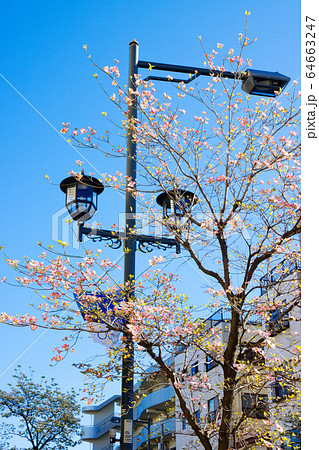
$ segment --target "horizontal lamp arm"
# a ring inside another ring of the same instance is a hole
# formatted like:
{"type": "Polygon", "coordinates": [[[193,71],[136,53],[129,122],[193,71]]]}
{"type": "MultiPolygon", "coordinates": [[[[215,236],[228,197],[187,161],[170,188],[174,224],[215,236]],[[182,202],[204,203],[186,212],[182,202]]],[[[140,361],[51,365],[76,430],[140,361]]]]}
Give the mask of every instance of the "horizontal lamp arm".
{"type": "MultiPolygon", "coordinates": [[[[139,243],[139,248],[142,252],[147,253],[151,252],[155,248],[165,250],[169,248],[176,247],[176,253],[179,254],[180,252],[180,243],[174,239],[170,238],[150,236],[148,235],[143,235],[131,234],[129,237],[139,243]]],[[[97,229],[86,227],[81,223],[79,226],[78,240],[82,243],[83,235],[87,236],[94,241],[100,241],[104,240],[109,241],[109,247],[116,249],[120,247],[123,239],[125,238],[125,233],[120,233],[116,231],[97,229]]]]}
{"type": "Polygon", "coordinates": [[[149,76],[144,79],[144,81],[154,80],[155,81],[168,81],[176,83],[180,83],[182,82],[185,84],[187,84],[194,80],[196,78],[196,74],[193,75],[193,76],[185,80],[184,79],[174,78],[173,77],[168,79],[168,78],[156,76],[149,76]]]}
{"type": "Polygon", "coordinates": [[[165,71],[182,73],[193,74],[218,77],[236,79],[234,78],[243,80],[247,78],[247,75],[235,73],[227,71],[223,71],[212,69],[202,68],[198,67],[184,66],[171,64],[159,63],[148,61],[138,61],[138,67],[148,69],[161,70],[165,71]]]}

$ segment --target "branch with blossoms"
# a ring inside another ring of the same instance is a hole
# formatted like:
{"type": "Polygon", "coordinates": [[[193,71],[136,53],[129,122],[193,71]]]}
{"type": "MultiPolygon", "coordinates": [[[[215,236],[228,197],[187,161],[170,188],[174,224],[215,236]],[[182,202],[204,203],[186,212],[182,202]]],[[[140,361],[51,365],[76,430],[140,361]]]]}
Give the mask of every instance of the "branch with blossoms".
{"type": "MultiPolygon", "coordinates": [[[[192,257],[196,256],[201,263],[201,269],[212,272],[202,260],[210,261],[214,264],[222,264],[226,285],[228,277],[226,273],[229,261],[225,243],[226,229],[235,230],[240,234],[241,245],[232,248],[232,254],[240,260],[244,243],[251,255],[273,245],[274,238],[280,237],[282,227],[286,227],[284,236],[297,235],[299,231],[294,227],[289,231],[291,215],[297,218],[300,206],[299,201],[298,160],[300,147],[296,130],[299,125],[298,97],[286,91],[283,104],[277,99],[261,99],[249,106],[250,98],[246,96],[247,107],[243,108],[244,102],[242,95],[235,90],[237,82],[213,77],[200,101],[208,110],[200,116],[196,115],[193,122],[199,125],[191,128],[182,124],[184,113],[179,104],[183,100],[179,91],[184,90],[191,96],[193,91],[181,83],[177,86],[179,95],[177,107],[171,107],[171,97],[164,93],[164,104],[157,98],[154,85],[137,77],[136,84],[137,107],[140,113],[140,118],[126,123],[126,128],[134,131],[134,137],[140,149],[137,162],[140,166],[140,177],[144,177],[145,185],[156,186],[158,191],[182,188],[192,189],[200,199],[197,206],[199,219],[194,215],[188,216],[189,226],[184,231],[184,240],[179,233],[176,237],[192,257]],[[228,88],[224,94],[227,100],[216,105],[215,93],[220,81],[229,83],[228,88]],[[217,127],[207,127],[210,121],[209,114],[215,119],[217,127]],[[216,237],[209,243],[211,250],[207,250],[208,236],[216,237]],[[245,117],[241,115],[238,105],[242,105],[245,117]],[[235,148],[237,140],[241,147],[240,153],[235,148]],[[290,129],[289,136],[278,134],[290,129]],[[271,188],[264,189],[265,184],[271,184],[271,188]],[[213,146],[209,142],[217,141],[213,146]]],[[[224,63],[237,64],[232,70],[237,72],[240,66],[244,72],[242,53],[247,45],[247,35],[242,38],[241,57],[227,56],[224,63]]],[[[149,217],[149,221],[156,220],[148,201],[138,198],[140,206],[149,217]]],[[[275,252],[263,252],[267,260],[275,253],[290,253],[279,239],[275,252]]],[[[115,174],[116,188],[126,190],[127,180],[119,181],[115,174]]],[[[211,66],[217,54],[221,56],[221,44],[218,51],[206,56],[211,66]]],[[[118,78],[118,70],[106,70],[108,76],[118,78]]],[[[256,264],[246,272],[244,263],[241,270],[247,273],[256,270],[256,264]]],[[[128,103],[130,96],[127,92],[123,106],[128,103]]],[[[137,186],[135,190],[136,196],[142,193],[137,186]]],[[[201,92],[198,84],[196,101],[201,92]]]]}

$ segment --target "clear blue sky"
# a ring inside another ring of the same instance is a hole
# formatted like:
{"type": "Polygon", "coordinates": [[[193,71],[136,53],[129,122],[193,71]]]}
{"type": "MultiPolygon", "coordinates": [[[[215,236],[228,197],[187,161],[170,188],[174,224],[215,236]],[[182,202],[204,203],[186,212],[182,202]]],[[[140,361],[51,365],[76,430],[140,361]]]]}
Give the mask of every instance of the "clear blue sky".
{"type": "MultiPolygon", "coordinates": [[[[245,21],[245,9],[251,12],[248,31],[250,38],[257,37],[257,41],[250,49],[249,57],[253,60],[253,68],[280,72],[294,79],[300,78],[300,4],[299,0],[229,1],[219,2],[212,0],[172,2],[115,0],[69,1],[46,2],[33,0],[26,2],[14,0],[10,2],[1,2],[1,69],[0,88],[1,114],[2,212],[0,244],[5,245],[7,253],[13,258],[23,259],[24,254],[35,258],[40,252],[36,241],[52,244],[52,215],[63,206],[64,198],[57,185],[71,170],[77,170],[75,159],[83,159],[64,141],[56,130],[60,130],[62,122],[67,121],[78,127],[93,127],[101,133],[105,128],[105,121],[100,112],[110,110],[110,105],[99,89],[93,76],[94,70],[81,48],[86,43],[93,58],[103,66],[113,64],[115,58],[119,59],[121,74],[127,74],[128,44],[134,38],[140,43],[140,59],[185,65],[202,66],[204,59],[198,38],[200,34],[206,49],[216,48],[216,42],[224,43],[226,48],[235,47],[239,32],[243,32],[245,21]],[[49,183],[45,178],[46,173],[56,185],[49,183]]],[[[0,364],[0,385],[3,390],[10,380],[15,366],[20,363],[23,368],[33,367],[39,375],[54,376],[63,388],[81,388],[83,379],[71,365],[71,357],[54,368],[50,368],[51,348],[60,343],[55,333],[47,332],[41,338],[41,333],[11,328],[1,325],[0,336],[2,346],[0,364]]],[[[30,312],[29,303],[36,300],[31,291],[0,284],[0,310],[12,313],[30,312]]],[[[116,220],[110,213],[123,208],[116,194],[107,190],[100,199],[98,220],[107,228],[116,220]]],[[[74,362],[82,355],[87,358],[101,349],[87,338],[79,343],[74,362]]],[[[106,160],[92,152],[87,154],[87,159],[102,172],[109,172],[106,160]]],[[[10,275],[9,268],[0,260],[1,276],[10,275]]],[[[109,250],[109,257],[116,259],[120,253],[109,250]]],[[[89,449],[89,444],[82,444],[79,449],[89,449]]],[[[92,172],[92,168],[86,165],[86,172],[92,172]]]]}

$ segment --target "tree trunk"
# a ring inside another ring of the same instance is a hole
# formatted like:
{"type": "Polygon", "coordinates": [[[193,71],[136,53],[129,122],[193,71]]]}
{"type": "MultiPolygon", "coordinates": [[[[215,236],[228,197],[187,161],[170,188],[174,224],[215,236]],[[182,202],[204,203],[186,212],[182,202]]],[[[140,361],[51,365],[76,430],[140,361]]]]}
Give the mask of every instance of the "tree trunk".
{"type": "Polygon", "coordinates": [[[233,413],[233,403],[236,384],[236,370],[233,366],[239,337],[239,333],[240,317],[237,311],[232,310],[232,316],[230,333],[227,347],[224,354],[224,384],[222,406],[222,416],[219,434],[218,450],[229,450],[231,447],[231,424],[233,413]]]}
{"type": "Polygon", "coordinates": [[[179,388],[176,387],[176,381],[174,371],[172,370],[166,365],[161,357],[156,355],[151,347],[147,343],[143,344],[141,341],[139,344],[144,346],[151,357],[161,368],[166,375],[174,389],[175,393],[177,397],[182,411],[186,419],[205,450],[212,450],[212,446],[209,438],[207,434],[199,425],[196,420],[193,416],[188,406],[186,401],[179,388]]]}

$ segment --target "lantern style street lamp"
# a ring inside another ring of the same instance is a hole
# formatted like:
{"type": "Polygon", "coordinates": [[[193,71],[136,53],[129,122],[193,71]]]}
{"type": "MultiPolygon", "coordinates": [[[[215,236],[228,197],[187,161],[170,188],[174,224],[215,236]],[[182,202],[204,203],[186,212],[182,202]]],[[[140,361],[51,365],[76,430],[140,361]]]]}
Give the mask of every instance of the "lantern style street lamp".
{"type": "Polygon", "coordinates": [[[103,192],[104,188],[103,184],[98,179],[84,175],[78,180],[74,175],[64,179],[60,184],[60,188],[66,195],[66,200],[65,205],[73,220],[75,220],[83,222],[91,218],[97,210],[97,197],[103,192]]]}
{"type": "Polygon", "coordinates": [[[161,193],[156,199],[156,202],[162,207],[163,211],[163,219],[168,228],[180,231],[181,228],[185,223],[191,212],[192,207],[198,200],[197,196],[193,193],[186,190],[177,189],[161,193]]]}
{"type": "MultiPolygon", "coordinates": [[[[120,247],[125,237],[125,233],[121,233],[111,230],[96,229],[84,226],[84,222],[92,218],[97,210],[97,197],[103,192],[104,188],[103,184],[96,178],[82,174],[81,178],[74,176],[66,177],[60,184],[60,188],[66,195],[65,205],[73,220],[77,220],[79,229],[78,240],[82,242],[84,234],[94,241],[108,241],[108,246],[115,249],[120,247]]],[[[162,213],[164,222],[168,229],[173,231],[180,230],[182,225],[186,222],[191,212],[192,207],[197,203],[198,199],[196,195],[189,191],[180,189],[177,189],[161,193],[156,199],[156,201],[162,208],[162,213]]],[[[174,247],[176,248],[176,254],[180,253],[180,243],[175,239],[138,234],[136,234],[130,229],[130,240],[135,240],[138,245],[138,249],[144,253],[149,253],[155,248],[163,250],[174,247]]]]}
{"type": "MultiPolygon", "coordinates": [[[[94,241],[108,241],[107,246],[115,249],[120,248],[125,237],[129,237],[130,241],[136,241],[139,250],[144,253],[148,253],[157,248],[163,250],[175,247],[177,255],[180,251],[180,245],[178,241],[172,238],[158,237],[134,233],[134,226],[123,233],[111,230],[97,229],[84,226],[84,222],[92,218],[97,210],[97,196],[103,192],[104,188],[103,184],[97,179],[83,174],[81,178],[73,176],[64,179],[60,184],[60,188],[66,195],[65,205],[73,220],[77,220],[79,229],[78,238],[80,242],[83,240],[83,234],[94,241]]],[[[187,197],[183,199],[178,198],[176,206],[172,208],[179,218],[183,217],[190,209],[189,200],[193,194],[188,191],[177,191],[187,193],[187,197]]],[[[165,212],[170,208],[164,204],[165,212]]],[[[162,193],[158,198],[166,195],[166,193],[162,193]]]]}
{"type": "MultiPolygon", "coordinates": [[[[127,296],[127,300],[134,295],[135,275],[135,255],[137,248],[146,253],[156,248],[164,250],[175,247],[176,253],[180,253],[180,224],[190,216],[192,206],[199,200],[194,193],[180,189],[168,191],[159,195],[156,200],[163,209],[163,218],[168,227],[175,232],[176,239],[135,234],[136,199],[130,190],[126,190],[125,212],[126,216],[124,233],[109,230],[95,229],[84,226],[84,221],[92,217],[97,209],[97,198],[104,188],[102,183],[97,179],[83,175],[78,181],[74,176],[61,181],[60,188],[66,195],[66,206],[73,219],[78,221],[79,229],[78,240],[82,242],[83,234],[95,241],[106,240],[110,248],[119,248],[124,240],[124,285],[129,285],[131,289],[127,296]]],[[[147,76],[144,81],[153,80],[169,82],[182,82],[186,84],[192,81],[200,75],[215,77],[234,79],[241,81],[241,89],[248,94],[275,97],[279,91],[283,90],[291,79],[277,72],[269,72],[249,69],[245,72],[236,73],[212,69],[159,63],[148,61],[138,61],[138,44],[134,39],[129,45],[129,68],[128,91],[132,101],[128,107],[127,119],[128,123],[137,118],[137,104],[135,80],[138,73],[138,68],[147,69],[152,68],[152,75],[147,76]],[[154,76],[153,71],[161,71],[181,73],[191,75],[185,80],[179,78],[154,76]]],[[[120,450],[133,450],[133,404],[134,360],[134,345],[132,339],[128,336],[123,340],[124,354],[122,362],[122,403],[120,450]]],[[[136,143],[133,139],[130,130],[127,130],[127,160],[126,171],[127,179],[136,184],[136,143]]]]}

